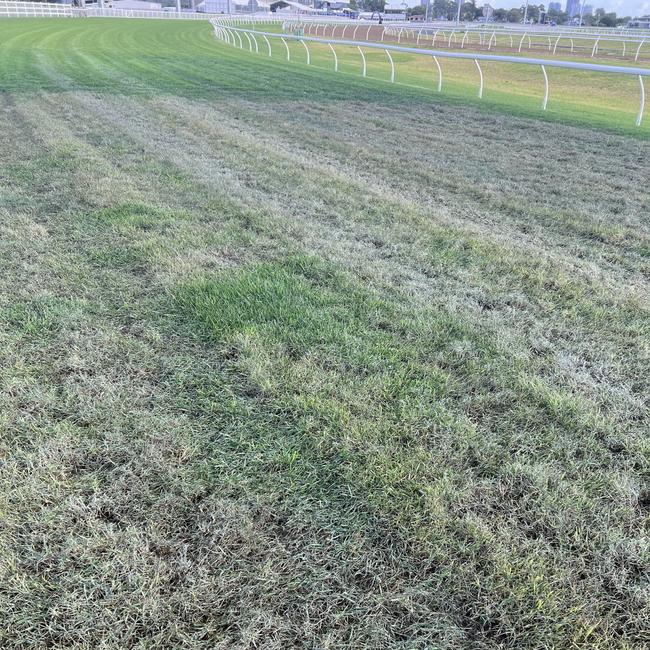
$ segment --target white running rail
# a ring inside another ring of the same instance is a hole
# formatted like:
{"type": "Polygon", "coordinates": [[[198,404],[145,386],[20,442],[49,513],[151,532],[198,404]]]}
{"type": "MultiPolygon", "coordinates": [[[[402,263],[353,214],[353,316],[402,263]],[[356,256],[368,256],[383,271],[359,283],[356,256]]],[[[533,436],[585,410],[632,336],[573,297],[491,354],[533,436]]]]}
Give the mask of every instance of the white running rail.
{"type": "Polygon", "coordinates": [[[0,2],[0,18],[5,17],[74,17],[73,8],[69,5],[31,2],[21,2],[8,0],[0,2]]]}
{"type": "Polygon", "coordinates": [[[0,18],[79,17],[103,17],[126,18],[172,19],[197,20],[212,20],[218,15],[195,12],[172,12],[116,9],[95,7],[87,8],[79,8],[61,4],[51,3],[27,2],[8,0],[0,0],[0,18]]]}
{"type": "MultiPolygon", "coordinates": [[[[363,76],[366,76],[366,59],[363,49],[383,50],[387,55],[391,52],[398,52],[432,57],[439,71],[439,90],[442,82],[442,70],[439,64],[439,59],[461,59],[473,61],[479,73],[479,97],[483,96],[483,72],[479,61],[487,61],[505,64],[521,64],[539,67],[544,81],[544,90],[542,110],[546,110],[549,96],[549,88],[547,68],[555,68],[624,75],[637,77],[640,91],[639,100],[639,109],[636,121],[636,126],[641,126],[645,105],[645,96],[644,79],[650,76],[650,69],[638,67],[617,66],[571,61],[514,56],[436,50],[412,47],[407,47],[367,41],[335,39],[326,39],[303,35],[258,31],[235,26],[235,20],[220,17],[212,21],[216,37],[229,43],[234,42],[229,33],[253,33],[270,38],[280,38],[285,42],[291,40],[300,42],[306,47],[305,42],[321,43],[325,45],[357,48],[362,58],[363,76]]],[[[392,68],[390,80],[394,80],[394,68],[392,68]]]]}

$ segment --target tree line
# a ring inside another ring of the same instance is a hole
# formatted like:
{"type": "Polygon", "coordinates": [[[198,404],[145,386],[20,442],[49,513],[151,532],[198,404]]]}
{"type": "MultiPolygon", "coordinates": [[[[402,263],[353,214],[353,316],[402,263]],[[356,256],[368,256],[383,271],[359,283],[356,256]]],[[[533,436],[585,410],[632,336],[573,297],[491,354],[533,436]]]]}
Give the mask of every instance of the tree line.
{"type": "MultiPolygon", "coordinates": [[[[552,9],[547,10],[545,4],[528,4],[527,19],[535,23],[544,22],[554,22],[558,24],[568,24],[572,18],[564,11],[552,9]]],[[[619,18],[615,12],[607,12],[604,8],[599,8],[591,15],[583,15],[583,24],[591,26],[614,27],[625,24],[632,18],[628,16],[619,18]]],[[[431,16],[433,20],[446,19],[454,22],[457,17],[458,3],[454,0],[431,0],[431,16]]],[[[526,6],[522,6],[509,9],[500,8],[494,9],[491,18],[493,22],[512,23],[519,23],[523,22],[526,6]]],[[[472,22],[483,17],[483,6],[477,6],[475,0],[462,2],[461,7],[460,18],[462,22],[472,22]]],[[[352,0],[350,8],[370,12],[384,12],[385,0],[352,0]]],[[[408,16],[424,15],[427,9],[423,4],[406,10],[408,16]]]]}

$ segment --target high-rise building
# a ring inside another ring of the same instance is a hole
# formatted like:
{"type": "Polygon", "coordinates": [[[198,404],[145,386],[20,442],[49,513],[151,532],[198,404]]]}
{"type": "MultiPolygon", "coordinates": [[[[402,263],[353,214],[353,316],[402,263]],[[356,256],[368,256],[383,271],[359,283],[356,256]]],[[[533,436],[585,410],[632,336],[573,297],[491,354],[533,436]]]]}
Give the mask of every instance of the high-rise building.
{"type": "Polygon", "coordinates": [[[549,11],[552,11],[561,12],[561,2],[550,2],[548,6],[549,11]]]}
{"type": "Polygon", "coordinates": [[[581,3],[580,0],[567,0],[566,8],[566,12],[570,18],[580,15],[580,7],[581,3]]]}

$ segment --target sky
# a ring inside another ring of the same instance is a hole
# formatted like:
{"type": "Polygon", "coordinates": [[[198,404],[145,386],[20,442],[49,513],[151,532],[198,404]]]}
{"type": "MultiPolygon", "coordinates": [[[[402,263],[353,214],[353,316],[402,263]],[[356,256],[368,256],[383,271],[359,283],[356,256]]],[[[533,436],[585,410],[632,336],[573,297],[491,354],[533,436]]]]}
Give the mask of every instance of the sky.
{"type": "MultiPolygon", "coordinates": [[[[602,7],[608,11],[614,11],[621,16],[638,16],[650,14],[650,0],[586,0],[586,4],[591,4],[594,9],[602,7]]],[[[488,3],[497,8],[508,8],[521,6],[523,3],[518,0],[490,0],[488,3]]],[[[543,4],[548,5],[549,2],[554,0],[529,0],[535,4],[543,4]]],[[[560,0],[563,10],[566,5],[566,0],[560,0]]]]}

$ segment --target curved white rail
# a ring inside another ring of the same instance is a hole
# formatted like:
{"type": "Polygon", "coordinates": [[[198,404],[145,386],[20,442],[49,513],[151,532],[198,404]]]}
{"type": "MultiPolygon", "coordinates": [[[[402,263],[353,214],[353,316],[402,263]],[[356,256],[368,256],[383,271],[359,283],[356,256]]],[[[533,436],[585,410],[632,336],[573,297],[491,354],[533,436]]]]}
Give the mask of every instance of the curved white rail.
{"type": "Polygon", "coordinates": [[[544,65],[542,65],[541,68],[544,78],[545,84],[544,97],[543,99],[542,110],[546,111],[548,101],[549,91],[549,87],[548,76],[544,65]]]}
{"type": "Polygon", "coordinates": [[[437,57],[433,54],[433,59],[437,67],[438,73],[438,92],[442,92],[442,69],[437,57]]]}
{"type": "Polygon", "coordinates": [[[391,68],[391,72],[390,79],[391,83],[394,83],[395,69],[394,62],[392,57],[389,51],[386,49],[385,51],[390,63],[391,68]]]}
{"type": "Polygon", "coordinates": [[[332,44],[328,43],[334,57],[334,71],[338,73],[338,58],[335,50],[332,44]]]}
{"type": "Polygon", "coordinates": [[[367,71],[367,67],[365,54],[364,53],[360,46],[356,46],[358,50],[361,55],[363,63],[362,74],[363,77],[366,77],[367,71]]]}
{"type": "Polygon", "coordinates": [[[306,51],[307,59],[306,61],[307,65],[310,65],[310,52],[308,47],[304,41],[305,40],[300,39],[300,41],[305,49],[306,51]]]}
{"type": "Polygon", "coordinates": [[[481,99],[483,95],[484,79],[482,70],[478,60],[475,57],[474,62],[475,64],[479,73],[480,82],[478,96],[481,99]]]}
{"type": "MultiPolygon", "coordinates": [[[[310,64],[310,52],[305,41],[330,45],[335,57],[335,69],[338,69],[338,61],[333,45],[357,48],[362,58],[362,76],[367,77],[367,62],[363,49],[382,49],[388,56],[391,66],[391,82],[394,82],[394,63],[390,52],[398,52],[432,56],[438,70],[438,90],[442,90],[442,70],[437,57],[455,59],[473,60],[479,74],[479,98],[483,97],[484,77],[480,61],[541,66],[544,82],[544,95],[541,109],[546,111],[549,95],[549,85],[547,67],[638,76],[640,87],[640,97],[639,110],[636,121],[638,127],[642,123],[645,105],[645,96],[644,77],[650,76],[650,69],[634,67],[605,65],[593,63],[503,55],[462,52],[442,51],[364,41],[320,38],[258,31],[236,27],[230,27],[238,37],[242,49],[242,42],[239,32],[243,32],[250,42],[249,32],[269,38],[281,38],[287,51],[287,60],[291,59],[286,39],[299,40],[307,52],[307,64],[310,64]]],[[[220,22],[214,19],[215,34],[222,35],[220,22]]]]}

